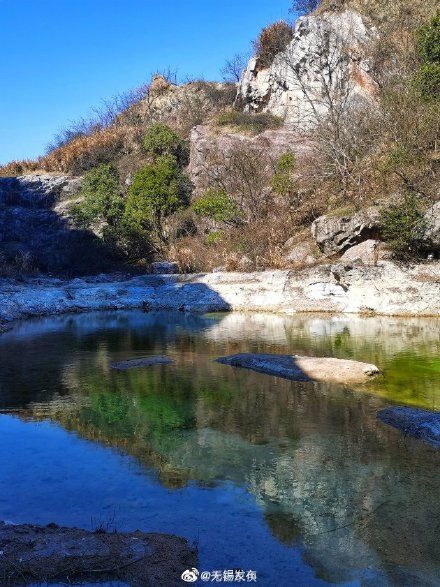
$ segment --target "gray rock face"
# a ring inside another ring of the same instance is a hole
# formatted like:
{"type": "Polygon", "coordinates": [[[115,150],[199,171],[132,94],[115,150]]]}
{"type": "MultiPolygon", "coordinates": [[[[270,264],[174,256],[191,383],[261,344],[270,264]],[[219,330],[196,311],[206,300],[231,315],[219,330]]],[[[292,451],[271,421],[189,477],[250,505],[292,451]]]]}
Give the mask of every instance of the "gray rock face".
{"type": "Polygon", "coordinates": [[[236,103],[246,111],[262,111],[271,113],[285,118],[286,122],[304,128],[317,123],[329,110],[331,100],[326,99],[327,94],[345,101],[367,100],[372,101],[376,91],[376,85],[371,75],[372,65],[365,51],[365,47],[376,35],[375,31],[367,27],[359,13],[347,10],[338,13],[324,13],[301,17],[296,23],[293,39],[284,51],[278,54],[269,68],[263,68],[256,57],[251,59],[240,81],[236,103]]]}
{"type": "Polygon", "coordinates": [[[11,262],[25,254],[30,265],[36,269],[44,271],[55,272],[84,273],[111,269],[111,257],[101,245],[94,235],[86,231],[75,229],[68,215],[68,201],[74,199],[80,187],[81,179],[46,174],[44,175],[32,175],[8,178],[0,178],[0,252],[2,259],[11,262]]]}
{"type": "Polygon", "coordinates": [[[375,239],[380,236],[379,209],[372,207],[351,215],[337,216],[322,216],[316,219],[312,224],[311,229],[312,235],[321,250],[327,254],[334,254],[341,253],[361,242],[366,240],[375,239]]]}
{"type": "Polygon", "coordinates": [[[363,383],[373,376],[379,374],[379,369],[374,365],[351,360],[332,358],[308,357],[291,355],[258,354],[243,353],[217,359],[217,362],[232,366],[244,368],[297,381],[328,381],[346,384],[363,383]]]}
{"type": "Polygon", "coordinates": [[[425,216],[426,228],[424,238],[426,246],[436,252],[440,252],[440,202],[436,202],[426,213],[425,216]]]}
{"type": "Polygon", "coordinates": [[[398,429],[404,434],[418,438],[428,443],[437,448],[440,448],[440,412],[432,412],[424,410],[407,407],[390,407],[378,412],[378,417],[381,421],[398,429]]]}
{"type": "Polygon", "coordinates": [[[64,313],[114,309],[145,308],[152,310],[179,310],[201,312],[237,310],[264,312],[294,313],[299,312],[360,313],[402,316],[440,316],[440,262],[402,267],[387,260],[376,266],[349,266],[336,269],[328,264],[295,271],[269,271],[249,273],[233,273],[221,272],[197,275],[140,276],[129,279],[110,280],[103,276],[81,280],[31,279],[21,284],[8,279],[0,281],[0,323],[5,323],[25,317],[64,313]]]}
{"type": "Polygon", "coordinates": [[[208,126],[200,125],[192,129],[190,137],[190,162],[189,171],[191,179],[198,192],[212,184],[213,178],[219,175],[224,165],[236,149],[253,150],[260,155],[262,165],[269,164],[273,165],[273,161],[286,152],[294,151],[298,165],[301,165],[301,159],[310,151],[310,147],[305,140],[298,132],[290,129],[268,130],[256,136],[251,136],[230,132],[215,133],[208,126]]]}
{"type": "Polygon", "coordinates": [[[0,204],[12,205],[33,208],[48,208],[58,201],[76,193],[79,189],[80,185],[80,178],[73,179],[67,176],[60,176],[48,174],[40,175],[27,175],[14,178],[0,178],[0,204]]]}

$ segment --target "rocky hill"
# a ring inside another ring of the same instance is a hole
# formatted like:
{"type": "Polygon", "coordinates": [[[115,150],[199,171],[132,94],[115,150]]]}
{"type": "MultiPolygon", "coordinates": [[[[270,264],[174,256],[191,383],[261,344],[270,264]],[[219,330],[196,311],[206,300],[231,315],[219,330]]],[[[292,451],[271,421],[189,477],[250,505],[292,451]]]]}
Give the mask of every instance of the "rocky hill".
{"type": "Polygon", "coordinates": [[[301,16],[293,26],[283,21],[266,27],[255,44],[255,51],[237,84],[193,81],[179,86],[163,76],[155,76],[149,85],[117,101],[90,123],[68,128],[47,154],[35,162],[14,162],[0,169],[0,254],[4,265],[21,264],[23,271],[29,265],[45,271],[82,273],[124,263],[139,265],[172,257],[183,271],[222,269],[300,268],[342,256],[345,261],[377,264],[383,257],[414,261],[437,258],[440,253],[440,155],[439,22],[435,0],[417,0],[409,6],[401,0],[373,3],[362,0],[323,0],[314,12],[301,16]],[[92,248],[93,254],[77,253],[92,248]]]}

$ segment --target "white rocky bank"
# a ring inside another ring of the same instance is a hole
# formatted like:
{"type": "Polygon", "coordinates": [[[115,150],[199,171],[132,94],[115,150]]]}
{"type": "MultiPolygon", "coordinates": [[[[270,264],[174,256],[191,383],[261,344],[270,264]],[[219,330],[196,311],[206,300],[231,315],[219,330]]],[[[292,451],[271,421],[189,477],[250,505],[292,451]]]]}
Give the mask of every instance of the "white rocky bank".
{"type": "Polygon", "coordinates": [[[399,267],[391,262],[381,262],[378,266],[326,265],[299,271],[270,271],[255,273],[218,273],[194,275],[154,275],[135,277],[122,281],[115,281],[108,278],[79,279],[64,281],[46,278],[31,280],[23,284],[5,281],[0,286],[0,320],[3,324],[22,318],[69,312],[112,309],[142,308],[146,310],[167,309],[202,312],[234,310],[279,312],[290,314],[300,312],[373,313],[384,315],[440,316],[440,261],[406,268],[399,267]]]}

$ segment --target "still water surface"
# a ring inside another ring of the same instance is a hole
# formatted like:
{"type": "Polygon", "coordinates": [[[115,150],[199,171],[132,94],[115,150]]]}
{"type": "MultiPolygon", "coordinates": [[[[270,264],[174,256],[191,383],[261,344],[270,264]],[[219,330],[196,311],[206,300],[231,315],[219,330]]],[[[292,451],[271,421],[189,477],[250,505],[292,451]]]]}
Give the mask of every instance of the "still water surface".
{"type": "Polygon", "coordinates": [[[179,313],[143,313],[134,311],[54,317],[24,322],[0,338],[0,519],[18,523],[58,524],[94,528],[102,526],[123,531],[144,530],[179,534],[199,543],[200,570],[244,569],[257,571],[258,585],[440,585],[440,454],[421,442],[407,438],[376,420],[376,410],[393,403],[440,409],[440,320],[431,319],[405,319],[313,316],[301,317],[232,314],[199,316],[179,313]],[[214,357],[241,351],[307,354],[351,358],[377,364],[386,373],[380,381],[355,389],[330,384],[292,382],[215,363],[214,357]],[[168,354],[175,364],[116,373],[108,367],[111,362],[151,354],[168,354]]]}

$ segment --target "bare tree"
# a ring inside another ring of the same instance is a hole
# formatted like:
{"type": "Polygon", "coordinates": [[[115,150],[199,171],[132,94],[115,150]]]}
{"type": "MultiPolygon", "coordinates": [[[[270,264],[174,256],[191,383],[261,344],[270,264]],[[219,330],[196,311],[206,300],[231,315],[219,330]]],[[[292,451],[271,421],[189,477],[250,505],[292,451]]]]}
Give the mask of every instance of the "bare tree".
{"type": "Polygon", "coordinates": [[[293,4],[289,10],[289,13],[298,14],[305,15],[303,14],[308,14],[314,11],[320,5],[320,0],[294,0],[293,4]]]}
{"type": "Polygon", "coordinates": [[[226,60],[225,64],[221,71],[222,76],[224,81],[230,83],[238,83],[240,80],[243,72],[246,67],[247,61],[246,57],[242,54],[237,53],[230,59],[226,60]]]}
{"type": "Polygon", "coordinates": [[[326,178],[337,178],[344,193],[348,190],[350,180],[361,156],[371,147],[372,142],[362,127],[367,120],[370,125],[373,117],[373,110],[368,102],[357,99],[355,93],[355,71],[361,76],[360,64],[362,51],[352,30],[346,30],[342,33],[334,27],[334,23],[325,19],[314,22],[315,28],[310,36],[314,43],[305,59],[295,44],[290,44],[278,58],[276,69],[277,82],[290,92],[296,106],[296,122],[307,134],[315,148],[315,152],[323,163],[319,167],[319,172],[326,178]]]}
{"type": "Polygon", "coordinates": [[[207,186],[217,186],[226,191],[237,203],[244,212],[244,221],[253,221],[259,218],[264,218],[268,211],[268,207],[271,197],[270,180],[272,176],[274,164],[268,155],[268,151],[264,145],[234,144],[227,148],[215,147],[206,157],[203,166],[203,173],[207,186]]]}
{"type": "Polygon", "coordinates": [[[46,151],[48,154],[78,138],[89,136],[119,123],[134,122],[133,107],[148,96],[148,86],[144,85],[124,93],[118,94],[108,99],[103,100],[100,106],[92,108],[88,117],[83,117],[79,120],[70,122],[66,127],[58,132],[48,146],[46,151]]]}

